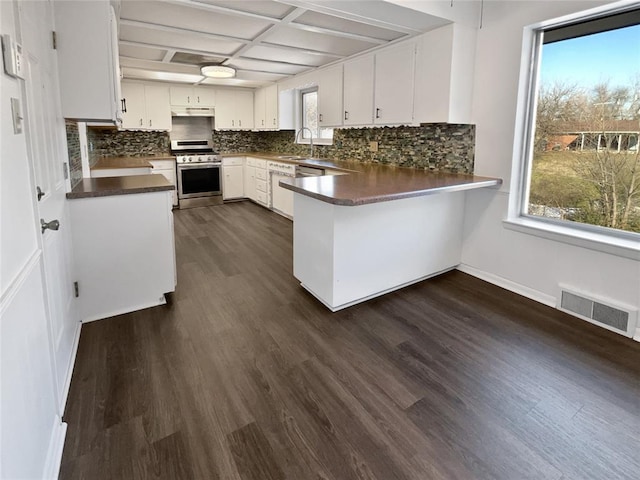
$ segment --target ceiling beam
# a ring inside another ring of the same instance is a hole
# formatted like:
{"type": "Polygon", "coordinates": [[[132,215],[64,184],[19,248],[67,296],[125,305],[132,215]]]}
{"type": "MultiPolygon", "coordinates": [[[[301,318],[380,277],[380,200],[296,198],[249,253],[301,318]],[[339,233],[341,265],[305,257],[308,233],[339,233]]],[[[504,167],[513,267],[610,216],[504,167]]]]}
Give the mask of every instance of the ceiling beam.
{"type": "Polygon", "coordinates": [[[165,3],[181,5],[186,7],[208,11],[228,15],[254,19],[272,23],[277,23],[281,21],[281,19],[239,10],[231,8],[200,2],[196,0],[159,0],[165,3]]]}
{"type": "Polygon", "coordinates": [[[321,27],[314,26],[301,23],[291,23],[289,26],[296,29],[316,33],[341,37],[381,45],[388,44],[388,40],[342,31],[321,27]]]}
{"type": "Polygon", "coordinates": [[[176,52],[176,50],[174,49],[168,49],[163,58],[162,62],[165,63],[170,63],[172,59],[176,52]]]}
{"type": "Polygon", "coordinates": [[[303,8],[307,10],[353,21],[360,23],[402,33],[413,36],[422,33],[420,30],[405,26],[352,13],[342,10],[330,7],[330,1],[325,5],[306,0],[273,0],[294,7],[303,8]]]}
{"type": "Polygon", "coordinates": [[[252,41],[250,40],[242,38],[216,34],[166,25],[123,18],[120,18],[120,26],[128,26],[136,28],[140,28],[149,29],[182,35],[188,34],[192,36],[227,42],[247,44],[252,41]]]}

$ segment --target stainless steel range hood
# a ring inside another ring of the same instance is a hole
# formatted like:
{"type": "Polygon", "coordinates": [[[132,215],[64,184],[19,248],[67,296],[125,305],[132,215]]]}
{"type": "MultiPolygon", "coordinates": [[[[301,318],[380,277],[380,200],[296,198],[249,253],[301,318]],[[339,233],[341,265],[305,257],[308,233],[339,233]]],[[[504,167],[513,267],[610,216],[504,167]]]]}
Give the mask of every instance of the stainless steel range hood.
{"type": "Polygon", "coordinates": [[[211,107],[195,107],[175,106],[171,106],[171,115],[175,117],[183,117],[187,116],[196,117],[215,117],[215,109],[211,107]]]}

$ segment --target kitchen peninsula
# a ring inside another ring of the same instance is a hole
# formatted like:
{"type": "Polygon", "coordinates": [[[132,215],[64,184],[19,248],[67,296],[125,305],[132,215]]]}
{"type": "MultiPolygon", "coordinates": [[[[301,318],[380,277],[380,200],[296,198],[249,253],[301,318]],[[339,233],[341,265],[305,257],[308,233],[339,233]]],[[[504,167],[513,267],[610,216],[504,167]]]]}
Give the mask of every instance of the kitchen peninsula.
{"type": "Polygon", "coordinates": [[[101,319],[166,303],[164,294],[175,290],[176,282],[175,252],[172,205],[172,194],[175,187],[162,175],[145,174],[115,177],[85,178],[68,193],[70,215],[72,219],[71,230],[78,287],[78,309],[83,322],[101,319]]]}
{"type": "Polygon", "coordinates": [[[327,162],[306,159],[305,163],[330,168],[347,168],[353,172],[348,175],[315,177],[281,181],[281,186],[294,192],[294,275],[306,289],[333,312],[425,279],[456,267],[461,260],[465,190],[500,186],[501,179],[462,174],[434,173],[408,168],[352,162],[327,162]]]}

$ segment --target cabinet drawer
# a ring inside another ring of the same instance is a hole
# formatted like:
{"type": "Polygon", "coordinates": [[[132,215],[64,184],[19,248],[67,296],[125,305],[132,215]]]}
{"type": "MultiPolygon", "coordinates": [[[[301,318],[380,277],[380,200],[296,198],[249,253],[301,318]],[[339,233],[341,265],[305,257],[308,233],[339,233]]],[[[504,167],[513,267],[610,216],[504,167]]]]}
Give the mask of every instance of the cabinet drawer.
{"type": "Polygon", "coordinates": [[[266,169],[267,165],[267,161],[262,159],[255,159],[255,164],[256,168],[265,169],[266,169]]]}
{"type": "Polygon", "coordinates": [[[256,182],[256,188],[257,190],[265,193],[266,195],[267,189],[267,183],[265,180],[261,180],[257,179],[256,182]]]}
{"type": "Polygon", "coordinates": [[[267,195],[265,192],[258,190],[256,196],[257,201],[262,204],[265,205],[267,205],[267,195]]]}
{"type": "Polygon", "coordinates": [[[247,157],[246,160],[246,164],[247,166],[251,166],[255,167],[255,159],[251,157],[247,157]]]}
{"type": "Polygon", "coordinates": [[[223,165],[228,166],[242,166],[244,162],[244,158],[242,157],[231,157],[227,158],[223,158],[223,165]]]}
{"type": "Polygon", "coordinates": [[[262,180],[267,180],[267,171],[264,169],[262,169],[256,168],[256,178],[262,180]]]}

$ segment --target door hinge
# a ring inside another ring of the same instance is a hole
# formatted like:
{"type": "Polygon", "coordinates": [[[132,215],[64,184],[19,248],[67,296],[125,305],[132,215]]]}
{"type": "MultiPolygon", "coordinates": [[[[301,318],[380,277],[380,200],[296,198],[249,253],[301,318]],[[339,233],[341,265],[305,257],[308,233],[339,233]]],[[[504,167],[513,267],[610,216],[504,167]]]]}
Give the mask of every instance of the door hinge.
{"type": "Polygon", "coordinates": [[[56,32],[54,31],[52,31],[52,46],[55,51],[57,48],[57,41],[56,32]]]}
{"type": "Polygon", "coordinates": [[[69,174],[68,163],[64,162],[63,165],[63,172],[64,178],[66,181],[69,177],[69,174]]]}
{"type": "Polygon", "coordinates": [[[73,283],[74,287],[74,293],[76,298],[80,297],[79,296],[79,283],[80,282],[76,281],[73,283]]]}

